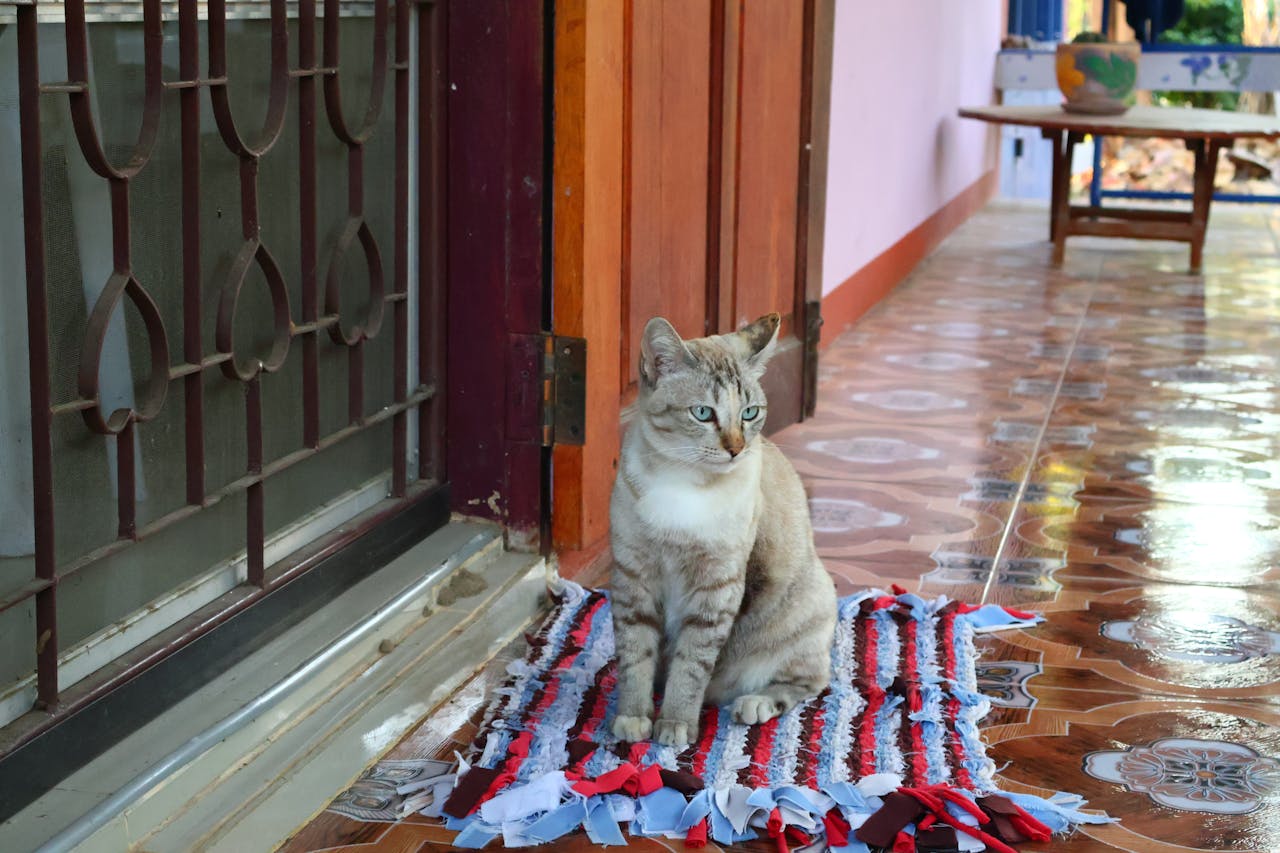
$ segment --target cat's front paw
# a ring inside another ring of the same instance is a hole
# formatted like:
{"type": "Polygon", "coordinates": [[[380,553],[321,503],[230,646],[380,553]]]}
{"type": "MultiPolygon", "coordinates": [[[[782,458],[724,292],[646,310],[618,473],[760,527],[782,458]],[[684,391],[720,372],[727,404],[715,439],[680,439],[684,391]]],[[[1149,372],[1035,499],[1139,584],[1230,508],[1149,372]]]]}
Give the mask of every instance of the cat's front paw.
{"type": "Polygon", "coordinates": [[[684,721],[659,718],[655,725],[655,740],[660,744],[682,750],[689,745],[693,731],[692,725],[684,721]]]}
{"type": "Polygon", "coordinates": [[[620,740],[627,742],[636,742],[643,741],[649,738],[652,731],[653,724],[650,718],[645,716],[632,716],[620,715],[615,718],[612,728],[613,734],[620,740]]]}
{"type": "Polygon", "coordinates": [[[769,696],[749,694],[737,698],[734,702],[731,709],[732,717],[736,722],[749,725],[763,723],[778,716],[780,711],[777,701],[769,696]]]}

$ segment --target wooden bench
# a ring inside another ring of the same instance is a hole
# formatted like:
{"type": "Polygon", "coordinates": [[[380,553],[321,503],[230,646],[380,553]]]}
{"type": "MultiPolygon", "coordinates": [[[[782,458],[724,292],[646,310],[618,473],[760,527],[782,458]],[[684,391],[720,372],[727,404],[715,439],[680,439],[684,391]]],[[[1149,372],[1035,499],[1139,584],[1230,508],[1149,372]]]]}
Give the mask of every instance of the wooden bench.
{"type": "Polygon", "coordinates": [[[960,109],[959,116],[993,123],[1039,127],[1043,136],[1053,144],[1050,238],[1054,245],[1052,260],[1056,266],[1063,262],[1066,237],[1080,235],[1180,241],[1190,243],[1190,270],[1199,273],[1202,263],[1203,245],[1213,194],[1213,183],[1220,151],[1240,138],[1280,138],[1280,118],[1215,110],[1171,107],[1136,106],[1119,116],[1097,116],[1068,113],[1058,106],[992,106],[960,109]],[[1193,152],[1195,165],[1191,211],[1186,211],[1069,204],[1070,163],[1074,148],[1086,135],[1180,139],[1193,152]]]}

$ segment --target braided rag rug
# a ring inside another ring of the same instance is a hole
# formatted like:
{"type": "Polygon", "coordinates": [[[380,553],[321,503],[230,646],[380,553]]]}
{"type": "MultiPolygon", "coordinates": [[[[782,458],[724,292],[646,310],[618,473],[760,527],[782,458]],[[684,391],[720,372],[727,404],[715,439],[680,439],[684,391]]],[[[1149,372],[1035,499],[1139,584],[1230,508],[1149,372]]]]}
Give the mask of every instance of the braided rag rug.
{"type": "Polygon", "coordinates": [[[726,844],[766,836],[782,851],[806,845],[840,851],[1012,850],[1023,840],[1044,841],[1078,823],[1107,822],[1106,816],[1081,812],[1082,799],[1063,793],[1048,799],[998,791],[977,726],[990,704],[976,689],[974,631],[1034,623],[1039,617],[990,605],[978,608],[951,601],[872,591],[840,600],[829,690],[767,723],[754,726],[733,723],[726,708],[705,708],[696,742],[681,752],[654,743],[620,743],[609,730],[617,694],[609,594],[564,582],[555,607],[495,695],[469,755],[454,772],[439,779],[440,790],[422,813],[445,817],[459,847],[482,847],[501,834],[507,847],[544,844],[581,827],[598,844],[627,844],[620,825],[634,835],[676,837],[697,848],[710,839],[726,844]]]}

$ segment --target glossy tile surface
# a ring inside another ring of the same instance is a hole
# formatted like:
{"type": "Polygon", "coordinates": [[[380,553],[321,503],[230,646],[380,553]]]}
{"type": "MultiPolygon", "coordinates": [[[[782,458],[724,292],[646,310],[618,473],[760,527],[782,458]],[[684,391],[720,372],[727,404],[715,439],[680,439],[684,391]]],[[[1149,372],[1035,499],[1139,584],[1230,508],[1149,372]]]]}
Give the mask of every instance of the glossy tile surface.
{"type": "MultiPolygon", "coordinates": [[[[970,221],[868,317],[823,352],[818,416],[775,437],[807,482],[819,551],[842,592],[897,583],[930,594],[1041,610],[1047,621],[1034,629],[981,637],[980,682],[995,706],[983,725],[1004,785],[1029,792],[1075,791],[1122,820],[1026,851],[1280,851],[1280,343],[1280,219],[1261,207],[1216,206],[1202,276],[1185,275],[1185,247],[1075,239],[1062,270],[1048,268],[1042,209],[994,205],[970,221]]],[[[360,821],[329,812],[305,827],[285,849],[425,850],[448,847],[448,835],[421,818],[392,824],[360,821]]],[[[393,759],[452,755],[473,733],[500,661],[392,752],[393,759]]],[[[634,840],[636,851],[682,849],[680,842],[634,840]]],[[[577,836],[556,849],[592,849],[577,836]]]]}

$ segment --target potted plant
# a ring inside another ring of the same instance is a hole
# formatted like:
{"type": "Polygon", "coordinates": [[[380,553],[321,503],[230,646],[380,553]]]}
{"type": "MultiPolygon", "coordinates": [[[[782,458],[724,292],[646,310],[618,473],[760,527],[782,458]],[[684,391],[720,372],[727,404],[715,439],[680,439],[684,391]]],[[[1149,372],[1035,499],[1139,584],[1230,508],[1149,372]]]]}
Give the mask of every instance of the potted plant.
{"type": "Polygon", "coordinates": [[[1069,112],[1103,115],[1116,115],[1124,113],[1128,109],[1136,81],[1138,61],[1142,52],[1139,44],[1110,42],[1102,34],[1094,32],[1082,32],[1069,43],[1058,44],[1056,55],[1056,74],[1059,87],[1066,99],[1063,108],[1069,112]]]}

